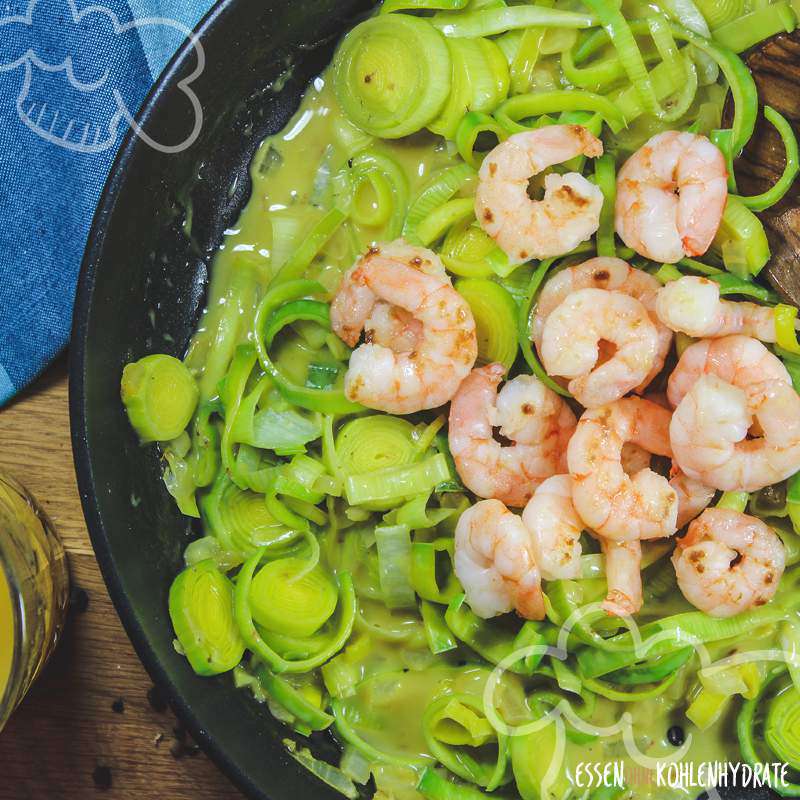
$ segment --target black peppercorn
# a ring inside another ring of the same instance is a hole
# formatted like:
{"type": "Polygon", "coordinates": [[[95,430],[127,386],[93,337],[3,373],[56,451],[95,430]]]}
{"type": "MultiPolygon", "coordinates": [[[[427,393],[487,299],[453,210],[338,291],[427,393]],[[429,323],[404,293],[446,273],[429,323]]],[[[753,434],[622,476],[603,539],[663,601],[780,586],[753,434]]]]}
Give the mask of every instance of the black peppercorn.
{"type": "Polygon", "coordinates": [[[89,597],[86,591],[77,587],[72,587],[70,594],[70,607],[77,613],[85,613],[89,604],[89,597]]]}
{"type": "Polygon", "coordinates": [[[670,744],[676,747],[681,746],[685,740],[685,734],[683,728],[679,725],[673,725],[667,732],[667,738],[670,744]]]}
{"type": "Polygon", "coordinates": [[[113,784],[111,768],[104,766],[97,766],[93,772],[92,776],[95,787],[102,790],[107,790],[111,788],[113,784]]]}

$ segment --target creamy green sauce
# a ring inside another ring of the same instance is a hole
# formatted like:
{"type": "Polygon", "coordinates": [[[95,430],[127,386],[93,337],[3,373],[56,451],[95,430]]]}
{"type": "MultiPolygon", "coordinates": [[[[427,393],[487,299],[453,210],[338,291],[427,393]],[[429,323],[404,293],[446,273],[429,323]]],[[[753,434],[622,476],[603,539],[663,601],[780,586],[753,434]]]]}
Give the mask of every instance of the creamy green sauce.
{"type": "MultiPolygon", "coordinates": [[[[332,177],[352,150],[348,137],[358,135],[341,116],[325,74],[314,82],[286,130],[262,143],[251,166],[252,196],[237,222],[227,233],[213,264],[209,306],[186,361],[202,373],[214,309],[223,302],[238,269],[256,270],[263,286],[289,254],[286,245],[296,245],[323,213],[333,190],[332,177]]],[[[489,671],[485,666],[461,667],[466,650],[434,657],[428,649],[418,615],[388,611],[377,599],[375,564],[363,563],[355,566],[361,609],[350,648],[360,648],[357,658],[364,681],[344,704],[345,711],[362,738],[377,749],[405,759],[429,754],[421,726],[422,712],[431,699],[448,690],[481,694],[489,671]]],[[[735,735],[736,698],[717,722],[701,733],[684,717],[685,708],[697,688],[695,659],[663,696],[627,705],[600,699],[590,723],[612,725],[624,712],[631,715],[635,745],[647,757],[666,757],[676,750],[667,740],[667,729],[679,724],[692,742],[683,762],[740,761],[735,735]]],[[[630,758],[619,735],[580,743],[566,742],[567,774],[575,776],[579,763],[622,762],[629,797],[651,800],[697,796],[697,788],[682,790],[655,786],[655,776],[630,758]]],[[[401,164],[408,178],[411,198],[436,169],[458,162],[451,148],[433,134],[421,133],[398,142],[375,141],[374,146],[401,164]]],[[[315,261],[308,273],[332,293],[359,249],[381,238],[381,229],[364,229],[346,222],[315,261]]],[[[297,338],[287,338],[275,352],[276,360],[290,377],[302,383],[312,358],[318,359],[320,351],[297,338]]],[[[664,596],[654,597],[645,578],[646,605],[640,617],[641,622],[691,610],[673,583],[664,596]]],[[[766,649],[778,644],[775,626],[710,649],[717,659],[735,650],[766,649]]],[[[413,780],[400,768],[380,767],[385,775],[379,785],[391,787],[396,797],[414,797],[413,780]]],[[[606,143],[622,152],[635,146],[661,124],[649,120],[606,143]]],[[[535,74],[536,86],[554,89],[559,80],[554,58],[544,58],[535,74]]],[[[507,675],[505,710],[512,718],[523,693],[522,679],[507,675]]],[[[247,340],[254,306],[243,308],[239,341],[247,340]]],[[[322,544],[329,566],[335,568],[347,556],[322,544]]],[[[671,571],[667,558],[653,569],[671,571]]],[[[370,205],[369,189],[356,201],[370,205]]],[[[698,104],[717,87],[699,92],[698,104]]]]}

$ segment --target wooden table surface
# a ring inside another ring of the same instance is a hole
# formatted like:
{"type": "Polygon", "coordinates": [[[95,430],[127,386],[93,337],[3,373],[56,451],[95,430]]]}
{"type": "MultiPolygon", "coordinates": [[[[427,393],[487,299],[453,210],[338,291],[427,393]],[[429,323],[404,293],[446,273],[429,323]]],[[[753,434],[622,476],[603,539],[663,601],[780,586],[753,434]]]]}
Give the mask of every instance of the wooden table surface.
{"type": "Polygon", "coordinates": [[[31,490],[52,520],[68,552],[73,588],[73,603],[64,637],[53,659],[0,736],[0,800],[87,800],[98,797],[120,800],[240,800],[242,796],[206,756],[196,748],[155,692],[123,629],[106,590],[95,559],[81,511],[72,462],[67,401],[67,359],[63,356],[21,397],[0,412],[0,469],[15,476],[31,490]]]}

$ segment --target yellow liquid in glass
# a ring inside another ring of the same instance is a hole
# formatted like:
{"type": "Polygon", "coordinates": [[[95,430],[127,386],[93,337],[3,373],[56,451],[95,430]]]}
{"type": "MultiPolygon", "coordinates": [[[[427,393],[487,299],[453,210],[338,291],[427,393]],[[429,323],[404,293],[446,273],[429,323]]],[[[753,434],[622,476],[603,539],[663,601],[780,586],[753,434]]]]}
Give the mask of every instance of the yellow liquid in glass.
{"type": "Polygon", "coordinates": [[[0,474],[0,730],[32,684],[52,652],[62,630],[67,601],[68,577],[63,548],[56,538],[47,519],[24,488],[8,477],[0,474]]]}
{"type": "Polygon", "coordinates": [[[0,699],[4,695],[11,670],[15,639],[14,628],[14,620],[10,588],[4,572],[0,567],[0,699]]]}

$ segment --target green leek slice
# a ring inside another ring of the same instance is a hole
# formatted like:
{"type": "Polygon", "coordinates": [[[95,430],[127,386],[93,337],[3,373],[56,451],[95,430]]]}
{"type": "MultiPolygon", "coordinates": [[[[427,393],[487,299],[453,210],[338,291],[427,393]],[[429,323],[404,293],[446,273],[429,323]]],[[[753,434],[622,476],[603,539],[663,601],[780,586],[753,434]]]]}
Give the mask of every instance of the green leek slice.
{"type": "Polygon", "coordinates": [[[131,423],[142,442],[167,441],[177,438],[187,427],[197,406],[199,395],[199,390],[194,378],[186,366],[179,359],[163,354],[153,354],[126,365],[123,370],[121,382],[121,396],[131,423]]]}
{"type": "Polygon", "coordinates": [[[427,601],[447,605],[463,591],[455,575],[453,565],[454,541],[449,538],[440,538],[430,542],[413,542],[411,550],[411,582],[417,595],[427,601]]]}
{"type": "Polygon", "coordinates": [[[447,39],[447,45],[450,52],[452,65],[451,92],[439,116],[427,125],[430,130],[449,139],[454,139],[460,122],[466,111],[491,113],[508,96],[509,80],[508,65],[499,47],[494,41],[483,38],[447,39]]]}
{"type": "Polygon", "coordinates": [[[418,228],[431,214],[454,196],[468,179],[475,176],[474,170],[468,164],[461,164],[446,168],[434,174],[409,207],[402,230],[403,238],[411,244],[421,244],[418,234],[418,228]]]}
{"type": "Polygon", "coordinates": [[[696,0],[696,4],[709,26],[712,30],[719,27],[724,24],[740,17],[744,10],[745,4],[744,0],[696,0]]]}
{"type": "Polygon", "coordinates": [[[727,269],[740,277],[758,274],[770,258],[769,244],[762,223],[737,195],[729,195],[720,227],[711,245],[712,250],[721,255],[727,269]]]}
{"type": "Polygon", "coordinates": [[[256,573],[251,584],[249,600],[253,617],[258,624],[268,630],[300,638],[308,637],[316,633],[332,615],[337,605],[337,588],[323,568],[318,565],[307,571],[304,559],[289,557],[267,563],[256,573]]]}
{"type": "Polygon", "coordinates": [[[591,15],[534,5],[504,6],[497,8],[487,8],[451,14],[445,13],[435,15],[432,19],[434,25],[448,37],[462,37],[491,36],[511,30],[534,27],[557,28],[561,27],[579,29],[591,27],[596,22],[591,15]]]}
{"type": "Polygon", "coordinates": [[[295,541],[300,533],[275,518],[268,509],[263,495],[238,488],[222,470],[215,482],[211,491],[202,498],[201,508],[207,528],[218,540],[223,548],[247,558],[259,547],[266,546],[272,549],[282,547],[295,541]]]}
{"type": "Polygon", "coordinates": [[[415,427],[407,420],[385,414],[374,414],[354,419],[343,425],[336,436],[335,447],[340,471],[346,476],[370,473],[382,469],[407,465],[415,461],[418,455],[415,438],[415,427]]]}
{"type": "Polygon", "coordinates": [[[450,54],[443,38],[429,22],[421,18],[402,14],[390,14],[371,18],[354,27],[342,41],[334,59],[333,87],[342,109],[354,124],[370,134],[384,138],[399,138],[418,131],[435,119],[450,94],[450,54]]]}
{"type": "Polygon", "coordinates": [[[169,613],[178,640],[191,666],[198,675],[209,676],[229,671],[241,661],[245,647],[234,617],[234,599],[232,583],[217,567],[213,560],[208,559],[185,569],[173,581],[169,594],[169,613]]]}
{"type": "Polygon", "coordinates": [[[458,642],[446,625],[443,611],[438,605],[422,599],[420,606],[425,632],[426,641],[432,654],[436,655],[456,649],[458,642]]]}
{"type": "Polygon", "coordinates": [[[447,694],[436,699],[428,705],[423,715],[422,726],[429,751],[442,764],[457,776],[492,791],[510,780],[512,776],[508,767],[506,738],[504,734],[496,732],[484,714],[482,698],[467,694],[447,694]],[[482,755],[495,756],[493,761],[485,760],[482,755]]]}
{"type": "Polygon", "coordinates": [[[456,281],[455,288],[467,300],[475,319],[478,348],[478,364],[485,364],[497,362],[503,364],[508,371],[514,362],[518,351],[517,330],[517,306],[509,292],[499,284],[493,281],[481,278],[469,278],[456,281]]]}
{"type": "Polygon", "coordinates": [[[712,35],[715,41],[737,53],[745,51],[762,41],[780,33],[790,33],[797,27],[797,21],[790,4],[784,0],[778,0],[765,5],[715,28],[712,35]]]}
{"type": "MultiPolygon", "coordinates": [[[[237,626],[247,648],[255,654],[275,673],[294,672],[308,672],[322,665],[340,651],[349,638],[353,628],[357,611],[357,601],[352,579],[349,573],[343,572],[338,574],[339,594],[336,619],[316,636],[305,641],[313,644],[307,655],[293,659],[288,652],[282,655],[260,634],[254,623],[250,601],[250,591],[255,571],[264,553],[263,547],[252,555],[243,565],[238,575],[234,593],[234,613],[237,626]]],[[[278,640],[271,636],[273,644],[278,640]]]]}
{"type": "Polygon", "coordinates": [[[468,220],[459,225],[451,227],[441,247],[441,259],[450,272],[460,276],[471,278],[481,278],[488,277],[494,273],[489,260],[490,256],[497,248],[495,242],[476,224],[468,220]]]}
{"type": "Polygon", "coordinates": [[[349,476],[345,483],[345,495],[350,505],[360,505],[391,502],[398,501],[417,494],[429,492],[435,487],[451,478],[450,468],[444,455],[438,453],[419,462],[403,466],[391,467],[367,474],[349,476]]]}
{"type": "Polygon", "coordinates": [[[430,767],[426,767],[417,786],[418,792],[427,800],[489,800],[489,795],[469,785],[457,784],[449,780],[430,767]]]}
{"type": "Polygon", "coordinates": [[[340,192],[336,200],[344,209],[349,211],[351,219],[358,224],[379,228],[382,239],[391,240],[400,235],[408,204],[408,180],[404,170],[394,159],[376,149],[367,149],[352,158],[339,175],[347,194],[340,192]],[[365,203],[363,197],[367,192],[367,186],[372,190],[365,203]]]}
{"type": "Polygon", "coordinates": [[[384,604],[389,609],[415,607],[416,601],[414,590],[411,581],[411,540],[409,528],[401,524],[391,526],[380,526],[375,529],[375,536],[378,559],[379,580],[384,604]]]}
{"type": "Polygon", "coordinates": [[[459,153],[466,163],[477,169],[486,153],[475,150],[479,137],[483,134],[489,134],[499,143],[505,140],[510,133],[492,117],[487,114],[474,111],[470,111],[461,119],[455,134],[455,142],[459,153]]]}
{"type": "Polygon", "coordinates": [[[548,776],[552,761],[561,755],[563,743],[558,740],[563,736],[557,723],[553,722],[534,732],[524,735],[511,737],[509,744],[510,754],[514,777],[518,791],[523,800],[553,800],[567,797],[571,789],[564,769],[563,762],[557,766],[552,784],[545,785],[545,780],[548,776]]]}
{"type": "Polygon", "coordinates": [[[797,701],[800,697],[787,672],[786,665],[778,665],[770,671],[756,695],[743,703],[737,718],[736,729],[743,761],[752,766],[765,762],[782,761],[789,767],[789,781],[773,783],[772,788],[782,797],[800,797],[800,785],[797,781],[797,776],[800,771],[800,746],[798,742],[798,731],[797,701]],[[784,698],[787,692],[793,693],[784,698]]]}
{"type": "Polygon", "coordinates": [[[800,770],[800,692],[790,683],[770,702],[767,712],[764,730],[764,736],[765,742],[775,754],[779,761],[787,763],[795,770],[800,770]]]}
{"type": "MultiPolygon", "coordinates": [[[[299,689],[291,685],[287,680],[264,669],[259,676],[260,683],[271,698],[292,714],[295,720],[298,730],[301,724],[312,731],[324,730],[332,725],[334,720],[333,716],[325,712],[299,689]]],[[[315,689],[314,685],[308,684],[304,689],[315,689]]]]}
{"type": "Polygon", "coordinates": [[[791,124],[781,115],[769,106],[764,106],[764,117],[775,127],[781,138],[785,149],[785,167],[781,176],[770,189],[759,195],[746,197],[741,197],[741,202],[750,209],[757,212],[765,210],[781,200],[791,187],[800,171],[800,153],[798,149],[798,143],[791,124]]]}

